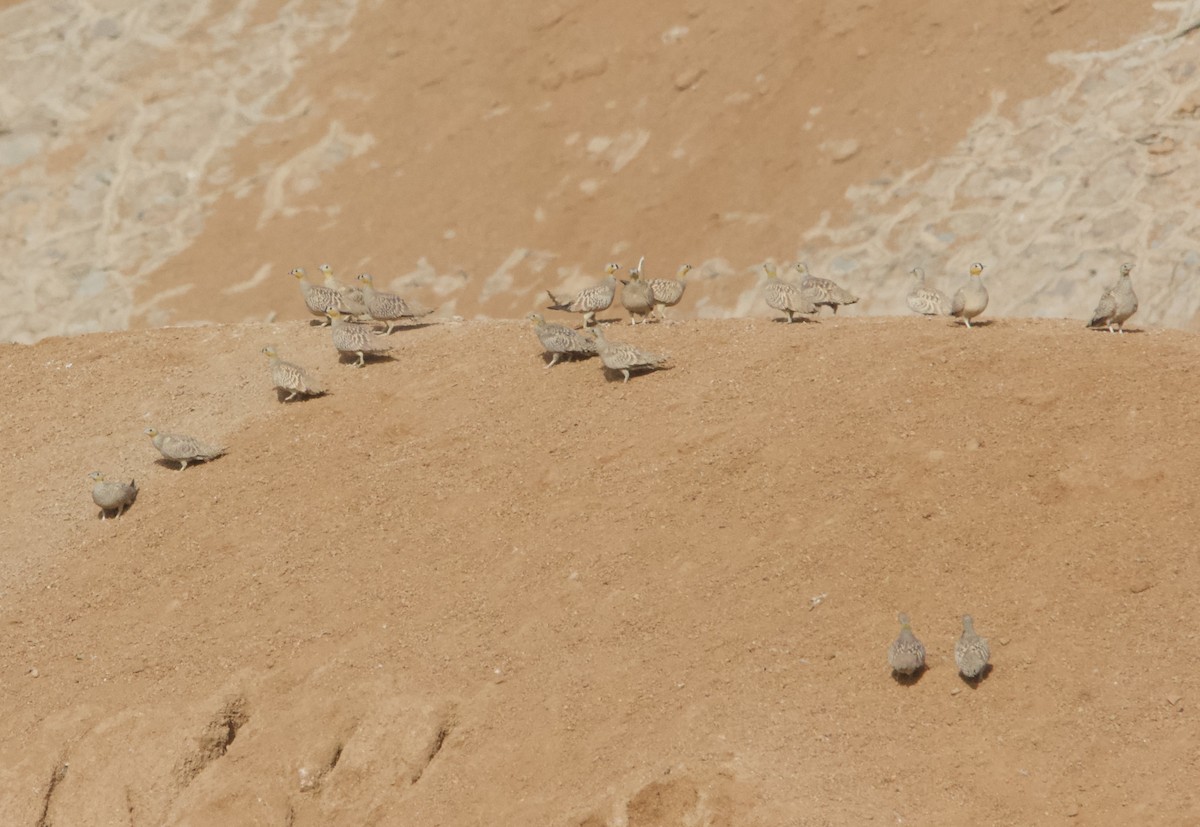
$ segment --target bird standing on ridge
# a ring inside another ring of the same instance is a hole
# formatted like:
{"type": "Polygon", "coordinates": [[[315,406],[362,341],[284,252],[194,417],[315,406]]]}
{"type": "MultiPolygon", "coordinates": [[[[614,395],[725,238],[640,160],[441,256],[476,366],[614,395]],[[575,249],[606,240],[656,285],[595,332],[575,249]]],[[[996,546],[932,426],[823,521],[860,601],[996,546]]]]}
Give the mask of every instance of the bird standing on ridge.
{"type": "Polygon", "coordinates": [[[365,363],[365,354],[377,355],[389,352],[393,349],[370,325],[346,321],[344,316],[338,309],[331,309],[326,312],[331,320],[333,345],[341,353],[351,353],[357,355],[358,360],[354,367],[363,367],[365,363]]]}
{"type": "Polygon", "coordinates": [[[630,313],[631,324],[636,324],[639,318],[644,322],[655,306],[653,292],[648,283],[641,278],[641,267],[644,260],[644,256],[636,268],[631,270],[629,280],[622,280],[623,286],[621,293],[621,303],[630,313]]]}
{"type": "Polygon", "coordinates": [[[976,262],[970,266],[970,275],[967,283],[955,293],[951,307],[951,315],[963,319],[967,327],[971,328],[971,320],[979,315],[986,309],[989,298],[988,292],[982,283],[981,277],[984,268],[983,264],[976,262]]]}
{"type": "Polygon", "coordinates": [[[568,299],[561,299],[555,296],[548,290],[546,291],[552,303],[547,309],[564,311],[584,314],[583,328],[595,323],[595,314],[609,308],[615,296],[617,280],[614,274],[621,268],[618,264],[610,263],[605,266],[606,278],[594,285],[585,288],[573,297],[568,299]]]}
{"type": "Polygon", "coordinates": [[[550,362],[544,366],[548,369],[565,357],[572,358],[579,356],[592,356],[598,354],[595,341],[566,326],[554,323],[548,323],[540,313],[532,312],[525,317],[533,322],[535,332],[545,352],[551,356],[550,362]]]}
{"type": "Polygon", "coordinates": [[[605,336],[601,327],[597,326],[593,332],[598,353],[605,368],[623,374],[624,384],[628,382],[632,371],[649,371],[667,368],[668,356],[653,354],[642,351],[627,343],[619,342],[610,342],[605,336]]]}
{"type": "Polygon", "coordinates": [[[681,301],[687,285],[686,278],[692,268],[690,264],[683,264],[678,270],[674,279],[653,279],[647,280],[655,303],[655,312],[660,321],[666,322],[665,308],[675,306],[681,301]]]}
{"type": "Polygon", "coordinates": [[[786,313],[788,323],[793,323],[796,314],[814,315],[820,311],[799,286],[780,280],[775,266],[770,263],[763,263],[763,268],[767,275],[768,279],[764,289],[765,299],[769,307],[786,313]]]}
{"type": "Polygon", "coordinates": [[[830,306],[836,316],[839,305],[850,305],[858,302],[859,298],[830,279],[813,276],[805,263],[796,263],[795,268],[801,276],[800,288],[806,295],[818,308],[822,306],[830,306]]]}
{"type": "Polygon", "coordinates": [[[909,273],[916,278],[916,284],[906,298],[908,307],[916,313],[928,316],[949,315],[951,307],[951,301],[943,292],[926,284],[924,269],[915,266],[909,273]]]}
{"type": "Polygon", "coordinates": [[[337,290],[311,283],[304,268],[295,268],[288,273],[298,280],[307,308],[313,315],[321,318],[323,324],[328,324],[327,309],[341,309],[341,297],[337,290]]]}
{"type": "Polygon", "coordinates": [[[1088,325],[1091,328],[1107,327],[1110,332],[1123,333],[1123,324],[1138,310],[1138,299],[1132,287],[1130,275],[1133,265],[1125,262],[1120,268],[1120,274],[1116,284],[1104,291],[1088,325]]]}
{"type": "Polygon", "coordinates": [[[418,312],[413,310],[404,299],[394,293],[375,291],[372,276],[368,273],[363,273],[356,277],[362,284],[362,292],[366,313],[373,320],[387,323],[386,334],[390,335],[398,322],[406,318],[419,318],[433,311],[418,312]]]}
{"type": "Polygon", "coordinates": [[[333,268],[328,264],[322,264],[319,268],[324,277],[324,287],[336,291],[340,299],[339,309],[345,314],[355,316],[362,316],[367,315],[367,310],[363,296],[363,290],[358,287],[343,285],[334,277],[333,268]]]}

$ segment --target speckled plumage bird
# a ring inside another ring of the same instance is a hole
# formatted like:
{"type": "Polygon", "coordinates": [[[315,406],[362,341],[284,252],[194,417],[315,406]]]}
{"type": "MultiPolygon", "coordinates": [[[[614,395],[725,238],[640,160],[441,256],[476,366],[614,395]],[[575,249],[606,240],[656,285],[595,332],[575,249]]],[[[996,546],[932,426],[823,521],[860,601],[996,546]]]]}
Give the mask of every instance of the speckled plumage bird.
{"type": "Polygon", "coordinates": [[[362,283],[362,291],[367,313],[373,320],[387,323],[386,333],[390,335],[398,322],[404,319],[413,319],[428,315],[431,311],[417,311],[401,297],[392,293],[375,290],[371,273],[362,273],[356,279],[362,283]]]}
{"type": "Polygon", "coordinates": [[[546,322],[540,313],[529,313],[526,318],[533,322],[535,332],[545,352],[552,357],[545,367],[552,367],[562,359],[593,356],[598,353],[595,341],[564,325],[546,322]]]}
{"type": "Polygon", "coordinates": [[[569,299],[561,299],[546,291],[552,303],[547,309],[584,314],[583,327],[587,327],[595,322],[595,314],[609,308],[614,300],[617,281],[614,274],[621,268],[618,264],[610,263],[605,266],[606,278],[594,285],[587,287],[569,299]]]}
{"type": "Polygon", "coordinates": [[[638,266],[630,271],[628,280],[622,280],[623,286],[621,293],[621,303],[630,313],[631,324],[636,324],[639,319],[644,322],[655,306],[653,292],[650,286],[641,276],[642,261],[638,266]]]}
{"type": "Polygon", "coordinates": [[[901,613],[897,616],[901,626],[900,634],[890,645],[888,649],[888,662],[894,672],[901,675],[910,676],[920,671],[925,666],[925,647],[914,634],[907,614],[901,613]]]}
{"type": "Polygon", "coordinates": [[[307,308],[313,315],[321,318],[323,323],[328,323],[327,309],[341,309],[341,298],[338,292],[330,288],[314,284],[308,280],[307,274],[304,268],[294,268],[289,274],[297,279],[307,308]]]}
{"type": "Polygon", "coordinates": [[[793,323],[797,314],[812,315],[818,313],[818,309],[799,286],[779,279],[777,271],[774,265],[770,263],[764,263],[763,268],[767,275],[768,279],[764,289],[765,300],[769,307],[786,313],[788,323],[793,323]]]}
{"type": "Polygon", "coordinates": [[[189,462],[203,462],[225,455],[227,448],[212,446],[193,437],[185,435],[161,433],[151,426],[143,432],[150,437],[154,445],[165,459],[180,462],[180,471],[184,470],[189,462]]]}
{"type": "Polygon", "coordinates": [[[297,395],[308,396],[318,396],[326,393],[325,387],[309,376],[305,369],[291,362],[281,360],[274,346],[270,345],[263,347],[262,351],[270,360],[271,375],[274,386],[279,390],[289,394],[283,401],[292,401],[297,395]]]}
{"type": "Polygon", "coordinates": [[[953,298],[951,306],[951,315],[963,319],[967,327],[971,328],[971,320],[979,315],[986,309],[989,299],[988,291],[983,284],[981,278],[984,268],[983,264],[976,262],[971,265],[967,283],[956,292],[953,298]]]}
{"type": "Polygon", "coordinates": [[[1123,324],[1138,310],[1138,299],[1132,287],[1130,275],[1133,265],[1126,263],[1121,265],[1117,283],[1104,291],[1088,325],[1092,328],[1105,327],[1111,332],[1123,333],[1123,324]]]}
{"type": "Polygon", "coordinates": [[[358,287],[344,285],[335,278],[332,266],[328,264],[322,264],[319,268],[324,277],[324,287],[336,291],[340,299],[339,308],[343,313],[353,316],[362,316],[367,315],[367,309],[363,295],[363,290],[358,287]]]}
{"type": "Polygon", "coordinates": [[[859,298],[830,279],[812,275],[804,263],[796,263],[795,268],[801,277],[800,288],[816,307],[830,306],[836,316],[839,306],[850,305],[858,302],[859,298]]]}
{"type": "Polygon", "coordinates": [[[394,349],[371,325],[347,321],[342,313],[334,308],[326,312],[331,319],[333,344],[340,353],[350,353],[358,356],[356,367],[365,366],[365,355],[369,354],[374,355],[386,353],[394,349]]]}
{"type": "Polygon", "coordinates": [[[668,356],[642,351],[627,343],[609,341],[598,325],[593,332],[598,353],[605,368],[623,374],[625,384],[629,381],[631,372],[650,371],[667,368],[668,356]]]}
{"type": "Polygon", "coordinates": [[[955,647],[955,661],[959,671],[963,676],[969,679],[975,679],[981,676],[986,669],[990,658],[990,651],[987,641],[975,633],[972,615],[964,615],[962,619],[963,631],[955,647]]]}
{"type": "Polygon", "coordinates": [[[683,264],[678,270],[674,279],[650,279],[646,281],[652,292],[655,304],[655,312],[661,321],[666,321],[665,308],[677,305],[683,297],[687,284],[686,279],[689,272],[692,268],[690,264],[683,264]]]}
{"type": "Polygon", "coordinates": [[[915,313],[928,316],[949,315],[951,307],[951,302],[948,296],[941,291],[926,284],[924,269],[915,266],[909,273],[916,278],[916,284],[906,299],[908,307],[915,313]]]}
{"type": "Polygon", "coordinates": [[[116,511],[114,517],[120,517],[123,513],[136,499],[138,490],[135,480],[131,480],[127,483],[107,480],[105,475],[99,471],[94,471],[88,475],[93,482],[92,497],[95,504],[101,508],[100,515],[102,520],[106,520],[108,511],[116,511]]]}

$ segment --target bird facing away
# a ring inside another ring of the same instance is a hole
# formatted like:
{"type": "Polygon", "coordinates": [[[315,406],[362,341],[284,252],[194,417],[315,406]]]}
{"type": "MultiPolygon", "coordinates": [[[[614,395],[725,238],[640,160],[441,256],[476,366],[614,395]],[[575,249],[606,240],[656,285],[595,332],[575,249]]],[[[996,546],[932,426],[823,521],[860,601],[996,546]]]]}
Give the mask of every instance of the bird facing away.
{"type": "Polygon", "coordinates": [[[916,283],[906,300],[909,308],[914,312],[925,316],[949,315],[951,307],[951,301],[943,292],[926,284],[924,270],[918,266],[909,271],[911,275],[915,277],[916,283]]]}
{"type": "Polygon", "coordinates": [[[661,321],[665,321],[665,308],[675,306],[683,297],[686,287],[686,278],[688,273],[692,268],[690,264],[683,264],[678,270],[674,279],[650,279],[646,282],[650,287],[655,303],[655,311],[661,321]]]}
{"type": "Polygon", "coordinates": [[[1138,310],[1138,301],[1132,286],[1130,275],[1133,265],[1125,262],[1120,268],[1120,275],[1116,284],[1104,291],[1088,325],[1093,328],[1107,327],[1109,331],[1123,333],[1123,324],[1138,310]]]}
{"type": "Polygon", "coordinates": [[[100,514],[102,520],[106,519],[109,511],[116,511],[115,517],[120,517],[123,513],[135,500],[138,492],[136,482],[131,479],[128,483],[113,481],[108,481],[103,473],[99,471],[94,471],[88,475],[93,482],[92,495],[93,501],[101,509],[100,514]]]}
{"type": "Polygon", "coordinates": [[[788,323],[793,323],[796,313],[808,315],[816,314],[819,308],[807,297],[799,286],[779,280],[775,265],[764,262],[763,267],[768,279],[764,289],[765,299],[769,307],[786,312],[788,323]]]}
{"type": "Polygon", "coordinates": [[[818,308],[822,306],[830,306],[835,316],[839,306],[853,304],[859,301],[858,297],[846,290],[830,279],[813,276],[804,263],[796,263],[795,268],[801,276],[800,286],[807,296],[818,308]]]}
{"type": "Polygon", "coordinates": [[[951,307],[951,315],[963,319],[967,327],[971,328],[971,320],[979,315],[986,309],[989,297],[988,293],[981,280],[984,265],[977,262],[970,265],[970,275],[967,283],[955,293],[951,307]]]}
{"type": "Polygon", "coordinates": [[[382,354],[394,349],[370,325],[346,321],[344,315],[336,309],[331,309],[326,312],[331,319],[333,344],[340,353],[352,353],[358,356],[356,367],[365,366],[365,354],[382,354]]]}
{"type": "Polygon", "coordinates": [[[597,349],[595,341],[564,325],[546,322],[541,314],[535,312],[527,315],[527,319],[533,322],[535,332],[545,352],[551,356],[550,362],[544,366],[548,369],[564,358],[585,357],[596,355],[597,349]]]}
{"type": "Polygon", "coordinates": [[[963,627],[963,632],[955,647],[955,661],[959,671],[963,677],[970,679],[976,679],[980,677],[987,667],[990,656],[989,646],[985,639],[975,633],[972,615],[964,615],[962,619],[963,627]]]}
{"type": "Polygon", "coordinates": [[[223,447],[215,447],[202,442],[191,436],[161,433],[152,427],[144,429],[144,433],[150,437],[154,445],[166,459],[180,462],[180,471],[184,470],[189,462],[204,462],[224,455],[228,450],[223,447]]]}
{"type": "Polygon", "coordinates": [[[568,299],[561,299],[546,291],[552,303],[547,309],[564,311],[584,314],[583,327],[587,327],[595,322],[595,314],[609,308],[615,296],[617,280],[614,274],[621,268],[618,264],[610,263],[605,266],[606,278],[594,285],[585,288],[573,297],[568,299]]]}
{"type": "Polygon", "coordinates": [[[341,299],[338,291],[325,287],[312,284],[308,279],[304,268],[296,268],[288,272],[298,280],[307,308],[313,315],[321,318],[323,323],[327,323],[326,311],[330,308],[341,309],[341,299]]]}
{"type": "Polygon", "coordinates": [[[601,328],[597,326],[593,332],[598,353],[605,368],[623,374],[624,384],[628,382],[632,371],[649,371],[667,368],[668,356],[648,353],[640,350],[629,344],[607,340],[601,328]]]}
{"type": "Polygon", "coordinates": [[[363,292],[361,288],[341,284],[335,277],[331,265],[322,263],[319,268],[324,277],[324,287],[336,291],[340,299],[339,309],[348,315],[359,316],[367,316],[367,310],[363,296],[363,292]]]}
{"type": "Polygon", "coordinates": [[[367,313],[373,320],[388,323],[386,334],[390,335],[398,322],[407,318],[419,318],[433,311],[417,312],[404,299],[394,293],[375,291],[373,284],[373,277],[368,273],[362,273],[356,279],[362,283],[362,293],[367,313]]]}
{"type": "Polygon", "coordinates": [[[655,304],[652,290],[648,283],[641,278],[641,260],[638,267],[631,270],[629,281],[624,281],[621,296],[622,305],[630,312],[631,324],[636,324],[640,318],[644,323],[647,316],[653,311],[655,304]]]}
{"type": "Polygon", "coordinates": [[[326,393],[325,387],[316,381],[299,365],[280,359],[274,346],[270,345],[263,347],[262,351],[270,360],[271,375],[275,388],[289,394],[283,401],[292,401],[297,395],[308,396],[318,396],[326,393]]]}
{"type": "Polygon", "coordinates": [[[913,633],[911,625],[907,614],[901,613],[897,616],[901,626],[900,634],[890,645],[888,649],[888,661],[894,672],[901,675],[910,676],[920,671],[925,666],[925,648],[913,633]]]}

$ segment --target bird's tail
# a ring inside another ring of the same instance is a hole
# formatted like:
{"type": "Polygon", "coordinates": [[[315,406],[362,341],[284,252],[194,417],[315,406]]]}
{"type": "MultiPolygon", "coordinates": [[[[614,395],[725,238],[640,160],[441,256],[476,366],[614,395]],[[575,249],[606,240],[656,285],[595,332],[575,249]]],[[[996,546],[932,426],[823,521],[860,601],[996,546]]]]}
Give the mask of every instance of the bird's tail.
{"type": "Polygon", "coordinates": [[[545,290],[552,303],[548,308],[554,310],[566,310],[570,302],[565,302],[557,298],[549,290],[545,290]]]}

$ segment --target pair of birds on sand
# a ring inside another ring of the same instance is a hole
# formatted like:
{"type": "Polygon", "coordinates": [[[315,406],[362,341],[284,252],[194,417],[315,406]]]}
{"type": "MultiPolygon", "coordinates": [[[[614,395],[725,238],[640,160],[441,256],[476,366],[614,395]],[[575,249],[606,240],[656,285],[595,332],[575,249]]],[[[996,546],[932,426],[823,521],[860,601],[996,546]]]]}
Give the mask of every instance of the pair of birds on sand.
{"type": "Polygon", "coordinates": [[[854,304],[860,299],[830,279],[813,276],[804,263],[798,263],[794,266],[801,279],[798,284],[780,279],[775,265],[769,262],[762,265],[768,279],[764,289],[764,296],[768,307],[785,312],[788,324],[794,322],[797,315],[814,315],[819,313],[822,306],[829,306],[836,315],[839,306],[854,304]]]}
{"type": "MultiPolygon", "coordinates": [[[[918,674],[925,666],[925,647],[913,632],[909,618],[904,612],[897,616],[902,627],[898,636],[888,647],[888,661],[894,673],[900,676],[912,676],[918,674]]],[[[975,680],[981,678],[987,668],[990,657],[990,651],[987,640],[975,633],[972,615],[963,615],[963,631],[954,649],[955,661],[960,674],[965,678],[975,680]]]]}
{"type": "MultiPolygon", "coordinates": [[[[910,271],[918,282],[907,297],[907,304],[912,311],[927,316],[946,315],[963,318],[967,326],[971,327],[971,320],[983,312],[988,304],[988,293],[981,280],[983,265],[976,262],[971,265],[969,282],[956,292],[952,301],[939,290],[926,284],[924,271],[918,267],[910,271]]],[[[1138,310],[1138,301],[1131,282],[1132,264],[1126,263],[1121,265],[1117,282],[1104,290],[1088,324],[1089,328],[1106,328],[1111,332],[1123,333],[1123,324],[1138,310]]]]}
{"type": "MultiPolygon", "coordinates": [[[[180,463],[181,472],[190,463],[202,462],[217,458],[227,452],[227,448],[214,446],[188,435],[162,433],[151,427],[143,430],[165,459],[180,463]]],[[[101,520],[107,519],[109,512],[116,512],[113,517],[120,517],[136,500],[139,490],[135,480],[131,480],[127,483],[109,479],[102,471],[95,471],[88,475],[93,484],[92,493],[93,500],[100,509],[101,520]]]]}
{"type": "Polygon", "coordinates": [[[599,324],[592,329],[592,337],[564,325],[547,322],[541,314],[531,312],[526,318],[533,322],[534,330],[546,354],[550,356],[549,362],[544,366],[548,369],[564,359],[586,358],[598,354],[604,368],[623,375],[625,384],[629,381],[631,373],[665,369],[669,360],[666,355],[650,353],[639,349],[628,343],[608,340],[599,324]]]}
{"type": "Polygon", "coordinates": [[[677,305],[684,295],[687,274],[692,269],[690,264],[682,264],[674,279],[642,279],[643,256],[636,268],[632,269],[628,280],[617,278],[615,274],[620,270],[620,264],[608,263],[605,268],[606,277],[598,283],[585,288],[572,297],[557,297],[547,290],[551,303],[547,309],[584,314],[584,328],[595,324],[595,315],[608,309],[614,301],[618,280],[624,285],[621,295],[622,304],[630,313],[632,324],[648,321],[651,315],[657,315],[660,321],[665,321],[665,308],[677,305]]]}

